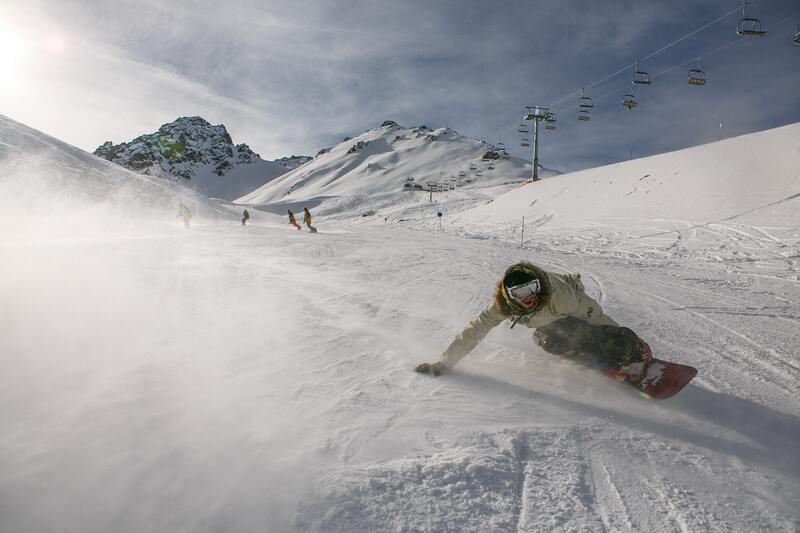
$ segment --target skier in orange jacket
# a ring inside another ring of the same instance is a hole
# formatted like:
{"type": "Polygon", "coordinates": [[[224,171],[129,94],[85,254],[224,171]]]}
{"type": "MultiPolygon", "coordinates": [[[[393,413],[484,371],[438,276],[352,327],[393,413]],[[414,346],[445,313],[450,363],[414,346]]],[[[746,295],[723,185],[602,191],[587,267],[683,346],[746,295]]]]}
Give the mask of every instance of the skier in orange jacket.
{"type": "Polygon", "coordinates": [[[301,226],[298,224],[296,220],[293,212],[289,209],[288,211],[289,221],[297,230],[301,230],[301,226]]]}

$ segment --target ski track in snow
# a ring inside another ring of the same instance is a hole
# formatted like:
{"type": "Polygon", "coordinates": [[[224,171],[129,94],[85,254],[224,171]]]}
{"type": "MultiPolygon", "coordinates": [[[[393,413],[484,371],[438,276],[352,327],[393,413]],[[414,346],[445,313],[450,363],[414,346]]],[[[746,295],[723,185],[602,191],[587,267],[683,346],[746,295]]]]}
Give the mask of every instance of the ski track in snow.
{"type": "MultiPolygon", "coordinates": [[[[686,313],[677,323],[698,335],[701,345],[715,333],[696,328],[694,318],[701,318],[734,338],[724,346],[734,346],[741,359],[717,355],[737,370],[724,390],[749,395],[766,406],[744,410],[771,418],[784,432],[775,434],[777,444],[770,448],[767,435],[749,444],[757,430],[738,432],[736,414],[721,425],[679,411],[653,426],[664,431],[660,436],[634,420],[622,425],[598,423],[596,431],[585,431],[571,424],[548,427],[556,419],[583,418],[581,404],[559,407],[564,390],[549,390],[555,397],[555,413],[549,413],[543,429],[533,429],[516,416],[503,416],[514,429],[501,430],[501,435],[512,440],[513,460],[477,481],[473,474],[494,452],[482,447],[499,434],[479,433],[482,444],[474,449],[463,444],[477,437],[455,437],[443,446],[455,456],[444,460],[441,443],[427,455],[423,444],[404,459],[364,463],[343,469],[331,469],[318,489],[319,499],[302,507],[300,524],[311,530],[482,531],[643,531],[710,531],[793,530],[799,524],[791,503],[797,499],[798,475],[797,460],[786,456],[799,432],[796,415],[770,414],[770,404],[788,413],[797,413],[794,362],[738,329],[691,308],[698,298],[710,298],[719,309],[741,305],[735,295],[701,287],[715,278],[700,279],[700,286],[655,283],[684,298],[680,303],[651,292],[652,279],[621,275],[618,260],[604,268],[600,251],[597,260],[566,261],[542,245],[536,250],[544,263],[578,271],[587,268],[601,298],[610,297],[609,309],[628,308],[630,315],[647,310],[639,295],[686,313]],[[414,471],[432,469],[430,477],[407,479],[395,486],[389,481],[409,467],[405,460],[417,465],[414,471]],[[735,479],[759,479],[760,487],[740,491],[734,488],[735,479]],[[761,380],[779,388],[770,397],[757,392],[761,380]],[[745,465],[752,461],[770,473],[756,475],[745,465]],[[511,493],[499,500],[498,478],[511,493]],[[410,518],[415,508],[425,509],[425,519],[410,518]],[[744,392],[733,387],[748,375],[744,392]],[[769,481],[783,467],[784,480],[769,481]],[[709,475],[718,480],[722,471],[722,481],[706,484],[709,475]],[[479,496],[472,492],[475,484],[482,486],[479,496]],[[596,433],[609,433],[606,439],[596,433]]],[[[463,321],[489,301],[495,276],[517,252],[487,247],[485,254],[459,253],[470,261],[458,263],[456,277],[446,268],[425,268],[417,280],[420,288],[462,281],[467,275],[471,285],[486,283],[479,299],[472,293],[458,308],[460,321],[449,320],[452,330],[438,339],[445,344],[463,321]]],[[[453,416],[494,425],[499,422],[481,413],[487,405],[472,398],[476,391],[461,391],[456,373],[444,383],[420,383],[431,390],[422,399],[425,407],[453,416]]],[[[637,252],[622,250],[628,256],[647,262],[647,272],[658,272],[665,267],[684,276],[692,271],[674,263],[670,256],[660,262],[637,252]]],[[[411,266],[415,260],[439,257],[437,264],[454,264],[440,255],[454,252],[443,247],[427,249],[421,256],[399,262],[411,266]]],[[[404,413],[393,413],[389,419],[391,428],[407,432],[412,426],[404,413]]],[[[641,405],[645,419],[664,417],[666,407],[651,404],[654,414],[641,405]]],[[[660,312],[642,322],[657,336],[660,312]]],[[[489,351],[503,347],[479,347],[486,361],[499,362],[489,351]]],[[[703,355],[695,349],[679,354],[687,362],[703,355]]],[[[625,406],[612,401],[610,413],[627,411],[625,406]]],[[[588,407],[599,399],[610,400],[602,395],[589,398],[588,407]]],[[[718,394],[722,406],[726,396],[718,394]]],[[[480,360],[478,352],[469,359],[480,360]]]]}
{"type": "Polygon", "coordinates": [[[13,337],[8,345],[22,359],[5,359],[3,429],[0,442],[0,502],[10,531],[44,531],[59,523],[65,530],[102,531],[123,523],[126,530],[250,530],[255,523],[273,531],[797,531],[799,527],[800,465],[795,446],[800,438],[796,280],[780,251],[799,243],[775,239],[757,228],[719,227],[712,245],[705,229],[679,233],[678,240],[635,240],[610,226],[594,225],[572,231],[541,232],[522,248],[497,239],[477,240],[439,232],[437,226],[410,231],[393,226],[360,226],[347,232],[319,220],[319,235],[266,226],[213,225],[171,230],[167,238],[49,247],[12,245],[0,270],[2,294],[24,303],[19,325],[34,341],[13,337]],[[415,363],[435,358],[468,319],[490,301],[496,280],[509,263],[530,257],[547,268],[582,272],[588,289],[611,315],[649,339],[657,355],[699,367],[698,379],[673,400],[647,403],[624,387],[536,350],[525,328],[497,327],[452,374],[437,380],[410,372],[415,363]],[[763,272],[736,268],[733,253],[718,261],[727,239],[742,251],[740,238],[759,251],[763,272]],[[77,330],[106,332],[61,354],[59,344],[77,330]],[[70,511],[86,498],[104,498],[106,511],[84,516],[70,511]],[[102,315],[114,301],[131,305],[126,327],[102,315]],[[36,325],[47,319],[58,326],[47,341],[36,325]],[[51,363],[52,352],[74,360],[66,369],[51,363]],[[38,374],[42,383],[31,389],[14,385],[38,374]],[[72,285],[63,288],[51,272],[72,276],[72,285]],[[11,499],[19,486],[39,497],[11,499]],[[116,347],[114,365],[106,361],[109,346],[116,347]],[[175,512],[195,518],[179,525],[175,512]],[[51,384],[52,398],[35,393],[51,384]]]}

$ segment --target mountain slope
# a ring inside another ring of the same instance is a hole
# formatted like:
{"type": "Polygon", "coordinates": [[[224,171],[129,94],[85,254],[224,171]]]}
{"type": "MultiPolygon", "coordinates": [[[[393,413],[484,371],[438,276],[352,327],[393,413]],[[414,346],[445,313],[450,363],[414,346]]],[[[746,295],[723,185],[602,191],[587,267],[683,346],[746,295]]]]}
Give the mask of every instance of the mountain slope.
{"type": "Polygon", "coordinates": [[[223,209],[193,191],[177,183],[133,172],[101,159],[0,114],[0,208],[6,216],[2,220],[22,231],[70,232],[92,225],[106,226],[144,218],[173,220],[178,202],[188,203],[196,215],[209,216],[231,216],[223,209]]]}
{"type": "Polygon", "coordinates": [[[234,145],[224,125],[212,125],[200,117],[182,117],[170,123],[162,125],[157,132],[140,136],[130,142],[116,145],[108,141],[96,149],[94,154],[134,171],[150,175],[186,181],[187,185],[207,196],[230,200],[267,182],[310,159],[305,156],[295,156],[274,161],[264,161],[245,144],[234,145]]]}
{"type": "MultiPolygon", "coordinates": [[[[320,151],[312,161],[237,199],[237,203],[278,208],[300,202],[309,205],[320,205],[319,210],[332,216],[349,216],[356,207],[374,203],[371,208],[398,208],[418,202],[412,188],[404,186],[409,179],[423,187],[436,184],[450,196],[466,201],[477,198],[485,199],[488,190],[495,194],[495,187],[508,189],[524,182],[530,175],[530,165],[523,160],[505,155],[497,148],[482,141],[468,138],[448,128],[430,129],[424,126],[413,128],[403,128],[390,120],[379,127],[320,151]]],[[[555,173],[544,169],[541,174],[544,178],[555,173]]]]}
{"type": "MultiPolygon", "coordinates": [[[[199,196],[178,184],[128,171],[1,117],[0,124],[0,478],[1,529],[16,532],[205,531],[495,531],[797,532],[800,527],[800,416],[800,229],[790,212],[800,199],[782,196],[796,186],[797,129],[772,130],[729,146],[704,145],[689,160],[680,152],[594,171],[621,183],[567,176],[532,184],[458,215],[456,193],[477,199],[482,189],[448,191],[396,224],[361,224],[319,216],[315,236],[258,211],[245,228],[236,219],[208,217],[187,231],[174,219],[174,201],[199,196]],[[628,388],[537,348],[527,327],[504,324],[490,332],[454,370],[436,379],[413,372],[414,364],[435,359],[465,324],[490,302],[496,281],[509,263],[530,259],[552,271],[579,271],[587,290],[610,316],[642,335],[660,356],[699,368],[694,382],[670,401],[645,401],[628,388]],[[651,183],[643,196],[657,198],[640,211],[629,186],[645,175],[696,167],[722,170],[684,209],[688,182],[671,190],[651,183]],[[518,216],[542,202],[552,217],[518,239],[518,216]],[[551,195],[513,201],[556,185],[551,195]],[[109,231],[128,220],[127,232],[109,231]],[[446,210],[441,228],[436,212],[446,210]]],[[[378,193],[355,198],[374,208],[383,200],[378,193]]]]}
{"type": "Polygon", "coordinates": [[[678,230],[693,225],[733,219],[792,226],[800,216],[800,123],[668,153],[563,175],[556,179],[526,185],[510,194],[501,195],[490,205],[482,206],[453,218],[452,225],[470,224],[480,220],[484,229],[520,221],[523,215],[529,221],[539,220],[543,228],[567,226],[589,222],[628,226],[638,219],[678,230]]]}

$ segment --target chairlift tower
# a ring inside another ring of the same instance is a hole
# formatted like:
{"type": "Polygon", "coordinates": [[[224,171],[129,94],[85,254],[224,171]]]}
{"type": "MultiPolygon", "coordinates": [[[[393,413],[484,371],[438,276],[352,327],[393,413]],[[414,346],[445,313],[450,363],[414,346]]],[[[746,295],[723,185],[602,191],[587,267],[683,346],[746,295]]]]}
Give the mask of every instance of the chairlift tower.
{"type": "Polygon", "coordinates": [[[539,123],[548,119],[551,115],[547,106],[526,106],[526,113],[523,117],[523,121],[533,122],[533,138],[532,161],[532,170],[531,181],[535,182],[539,180],[538,174],[539,158],[538,152],[539,142],[539,123]]]}

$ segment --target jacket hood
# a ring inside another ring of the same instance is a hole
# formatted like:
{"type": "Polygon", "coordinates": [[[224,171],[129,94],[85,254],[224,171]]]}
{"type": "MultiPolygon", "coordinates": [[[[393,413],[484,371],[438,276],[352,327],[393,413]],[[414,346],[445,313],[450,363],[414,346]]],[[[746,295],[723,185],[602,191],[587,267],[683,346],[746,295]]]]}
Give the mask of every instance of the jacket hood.
{"type": "Polygon", "coordinates": [[[509,267],[497,283],[494,298],[494,307],[504,316],[519,316],[529,314],[533,314],[548,303],[552,292],[551,284],[546,272],[542,269],[527,261],[522,261],[509,267]],[[524,272],[538,279],[541,285],[541,289],[537,303],[530,309],[525,309],[522,307],[511,298],[503,282],[509,274],[517,271],[524,272]]]}

